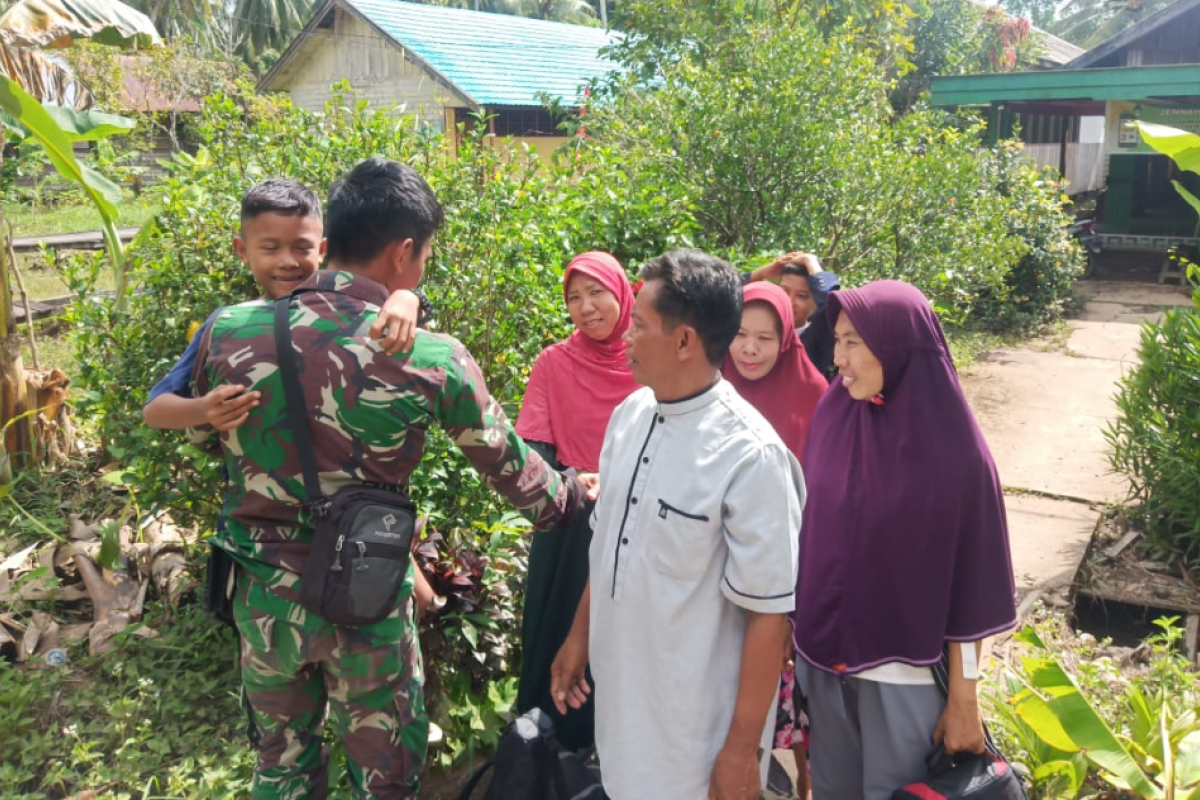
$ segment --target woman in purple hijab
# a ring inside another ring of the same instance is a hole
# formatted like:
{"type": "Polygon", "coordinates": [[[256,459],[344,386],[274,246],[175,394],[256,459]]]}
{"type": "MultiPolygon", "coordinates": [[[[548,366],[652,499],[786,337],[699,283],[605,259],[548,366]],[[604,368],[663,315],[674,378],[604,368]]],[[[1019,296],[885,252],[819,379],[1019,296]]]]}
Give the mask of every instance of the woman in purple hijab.
{"type": "Polygon", "coordinates": [[[928,301],[915,286],[884,280],[857,289],[830,293],[826,312],[836,340],[835,363],[839,372],[815,411],[804,459],[809,495],[804,517],[794,624],[798,682],[808,701],[813,794],[819,800],[888,800],[894,790],[924,777],[924,757],[938,740],[951,752],[983,752],[984,735],[976,694],[981,640],[1015,625],[1015,597],[1002,492],[990,452],[962,392],[941,327],[928,301]],[[947,658],[949,699],[936,688],[930,667],[947,658]]]}

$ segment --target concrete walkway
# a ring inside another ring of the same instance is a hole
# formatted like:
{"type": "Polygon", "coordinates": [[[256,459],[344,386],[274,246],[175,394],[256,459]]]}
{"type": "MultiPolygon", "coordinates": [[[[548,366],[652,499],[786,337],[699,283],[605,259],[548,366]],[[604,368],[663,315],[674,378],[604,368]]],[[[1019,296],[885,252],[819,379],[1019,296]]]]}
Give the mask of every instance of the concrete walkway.
{"type": "Polygon", "coordinates": [[[1178,287],[1139,283],[1085,281],[1077,286],[1089,300],[1083,314],[1070,322],[1070,333],[1065,341],[1035,341],[1022,348],[994,351],[963,373],[963,385],[995,457],[1006,495],[1014,569],[1019,593],[1028,600],[1070,582],[1082,560],[1103,504],[1124,499],[1127,487],[1123,479],[1110,473],[1104,430],[1116,414],[1113,398],[1120,377],[1135,364],[1142,321],[1159,317],[1166,308],[1190,303],[1189,294],[1178,287]]]}

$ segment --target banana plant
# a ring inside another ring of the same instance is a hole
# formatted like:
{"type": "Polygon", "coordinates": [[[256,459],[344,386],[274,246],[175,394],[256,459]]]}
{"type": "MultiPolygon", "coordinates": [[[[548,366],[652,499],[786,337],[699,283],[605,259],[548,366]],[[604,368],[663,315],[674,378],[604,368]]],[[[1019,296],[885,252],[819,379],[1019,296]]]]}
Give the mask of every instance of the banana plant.
{"type": "MultiPolygon", "coordinates": [[[[117,205],[120,200],[120,187],[75,158],[72,145],[76,141],[98,138],[130,130],[135,122],[115,115],[45,106],[5,75],[0,75],[0,145],[14,135],[22,140],[39,144],[61,176],[80,185],[100,213],[104,240],[116,279],[116,309],[124,311],[127,300],[127,271],[125,253],[117,228],[117,205]]],[[[0,483],[7,484],[13,467],[23,466],[35,451],[31,415],[37,411],[28,407],[29,398],[16,330],[6,257],[0,256],[0,474],[0,483]]],[[[7,230],[0,230],[0,238],[7,236],[7,230]]]]}
{"type": "Polygon", "coordinates": [[[128,131],[134,127],[135,121],[120,116],[91,111],[82,112],[64,108],[45,106],[8,77],[0,74],[0,108],[6,116],[3,121],[10,130],[14,129],[27,140],[36,141],[45,151],[51,163],[62,177],[79,185],[98,210],[102,221],[102,233],[114,273],[117,311],[124,311],[127,291],[127,275],[125,253],[117,228],[118,215],[117,206],[121,199],[120,187],[74,157],[73,142],[100,138],[128,131]]]}
{"type": "MultiPolygon", "coordinates": [[[[1200,135],[1164,125],[1140,122],[1136,122],[1141,137],[1152,149],[1171,158],[1181,170],[1200,175],[1200,135]]],[[[1183,199],[1200,215],[1200,199],[1182,185],[1180,181],[1173,179],[1172,184],[1183,199]]],[[[1188,274],[1195,283],[1200,284],[1200,264],[1188,263],[1188,274]]],[[[1193,303],[1200,309],[1200,287],[1193,291],[1193,303]]]]}
{"type": "MultiPolygon", "coordinates": [[[[1200,135],[1168,126],[1152,123],[1136,122],[1142,138],[1154,150],[1171,158],[1181,170],[1200,175],[1200,135]]],[[[1177,179],[1171,182],[1179,194],[1200,214],[1200,198],[1185,188],[1177,179]]]]}
{"type": "Polygon", "coordinates": [[[1074,682],[1032,627],[1026,627],[1015,638],[1033,649],[1031,654],[1022,657],[1022,688],[1011,697],[1013,712],[1046,746],[1066,754],[1082,754],[1107,784],[1148,800],[1200,800],[1200,724],[1193,709],[1173,707],[1181,705],[1162,691],[1150,697],[1135,685],[1127,689],[1126,700],[1134,721],[1127,732],[1115,732],[1074,682]]]}

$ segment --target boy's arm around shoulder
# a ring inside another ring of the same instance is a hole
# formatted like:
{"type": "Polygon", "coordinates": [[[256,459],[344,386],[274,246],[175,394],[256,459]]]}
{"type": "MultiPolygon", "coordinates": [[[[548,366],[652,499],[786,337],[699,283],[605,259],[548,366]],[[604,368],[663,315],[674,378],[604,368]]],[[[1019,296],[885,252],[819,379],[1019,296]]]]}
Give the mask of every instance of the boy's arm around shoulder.
{"type": "Polygon", "coordinates": [[[198,397],[194,392],[198,368],[202,373],[202,362],[207,358],[208,342],[216,312],[214,312],[192,338],[184,352],[165,378],[151,390],[151,398],[143,409],[144,420],[150,427],[160,429],[178,429],[197,428],[207,425],[218,431],[231,429],[244,423],[250,410],[258,405],[260,394],[256,392],[244,392],[245,387],[238,385],[221,386],[198,397]]]}

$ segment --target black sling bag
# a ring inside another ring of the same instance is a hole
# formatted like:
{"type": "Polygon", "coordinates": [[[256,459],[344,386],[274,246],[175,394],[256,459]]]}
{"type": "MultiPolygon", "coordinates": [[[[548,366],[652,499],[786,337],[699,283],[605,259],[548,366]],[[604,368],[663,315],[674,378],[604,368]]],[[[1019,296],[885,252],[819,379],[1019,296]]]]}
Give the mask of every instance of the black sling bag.
{"type": "Polygon", "coordinates": [[[299,602],[304,608],[337,625],[358,626],[381,621],[395,609],[411,558],[410,549],[415,529],[415,508],[404,492],[359,485],[346,486],[327,498],[321,491],[317,469],[290,326],[290,295],[274,301],[274,336],[286,403],[286,415],[302,470],[313,541],[301,575],[299,602]]]}

